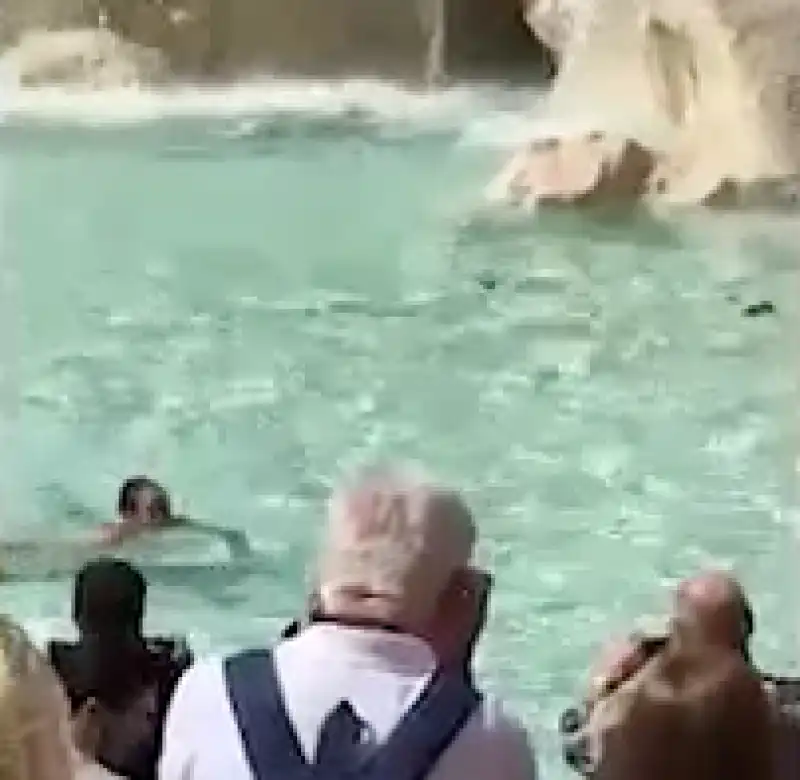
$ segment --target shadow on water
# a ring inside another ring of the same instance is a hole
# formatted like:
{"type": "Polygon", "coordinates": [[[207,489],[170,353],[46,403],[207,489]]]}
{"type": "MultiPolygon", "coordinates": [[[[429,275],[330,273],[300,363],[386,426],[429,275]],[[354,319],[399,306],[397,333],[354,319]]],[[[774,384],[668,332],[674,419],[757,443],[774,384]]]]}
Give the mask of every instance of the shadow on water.
{"type": "Polygon", "coordinates": [[[460,225],[459,238],[467,242],[482,238],[494,240],[504,238],[512,241],[523,235],[535,235],[544,239],[572,244],[591,242],[631,244],[659,249],[678,249],[684,246],[681,227],[675,221],[660,217],[643,206],[635,210],[606,208],[586,209],[580,212],[552,209],[531,213],[515,207],[501,207],[482,209],[469,217],[460,225]]]}
{"type": "Polygon", "coordinates": [[[229,160],[233,158],[264,157],[294,153],[299,145],[308,150],[309,143],[324,148],[333,144],[356,143],[372,146],[434,146],[452,144],[460,129],[452,123],[422,128],[411,122],[389,122],[374,112],[354,107],[347,110],[328,114],[311,114],[301,111],[286,111],[268,117],[246,116],[199,121],[195,118],[175,118],[155,124],[106,124],[82,126],[70,123],[11,120],[0,127],[0,145],[4,150],[16,152],[46,148],[51,152],[55,146],[60,153],[74,153],[90,148],[93,153],[104,152],[116,155],[123,144],[127,154],[136,153],[161,159],[229,160]]]}
{"type": "Polygon", "coordinates": [[[530,261],[540,250],[556,248],[580,265],[581,255],[601,244],[649,249],[660,253],[685,249],[686,241],[679,224],[658,217],[645,208],[624,212],[607,209],[596,209],[579,213],[551,210],[534,215],[517,209],[499,209],[481,211],[462,222],[457,229],[452,252],[454,262],[488,293],[503,286],[522,291],[531,284],[537,271],[530,261]],[[485,267],[486,256],[492,257],[492,267],[485,267]],[[479,260],[482,267],[478,268],[472,261],[473,257],[479,260]]]}
{"type": "Polygon", "coordinates": [[[658,215],[645,208],[625,213],[608,209],[573,213],[551,210],[534,215],[517,209],[482,210],[456,226],[451,252],[453,269],[489,307],[512,308],[530,296],[530,316],[535,318],[540,296],[584,301],[579,317],[588,337],[608,311],[608,303],[601,305],[592,291],[602,287],[604,276],[626,266],[632,278],[673,255],[668,264],[683,267],[687,276],[710,281],[713,293],[706,305],[728,308],[731,316],[748,320],[764,320],[763,326],[754,322],[749,328],[763,328],[793,312],[795,281],[799,266],[796,250],[799,228],[793,214],[733,213],[697,208],[658,215]],[[604,259],[618,252],[616,263],[598,259],[597,247],[605,246],[604,259]]]}
{"type": "Polygon", "coordinates": [[[267,557],[254,554],[246,561],[229,562],[215,565],[172,565],[144,564],[139,567],[146,577],[151,586],[174,590],[184,590],[215,608],[229,608],[247,601],[247,594],[240,588],[252,582],[254,577],[279,577],[279,567],[271,564],[267,557]]]}
{"type": "MultiPolygon", "coordinates": [[[[251,583],[254,577],[279,577],[279,567],[273,564],[268,557],[253,553],[248,559],[208,564],[162,564],[157,562],[147,563],[133,561],[152,587],[186,591],[214,608],[230,608],[246,601],[248,596],[239,588],[247,583],[251,583]]],[[[54,567],[48,570],[32,571],[19,571],[5,581],[12,585],[50,583],[71,581],[76,570],[54,567]]],[[[126,558],[124,553],[120,552],[119,557],[126,558]]]]}

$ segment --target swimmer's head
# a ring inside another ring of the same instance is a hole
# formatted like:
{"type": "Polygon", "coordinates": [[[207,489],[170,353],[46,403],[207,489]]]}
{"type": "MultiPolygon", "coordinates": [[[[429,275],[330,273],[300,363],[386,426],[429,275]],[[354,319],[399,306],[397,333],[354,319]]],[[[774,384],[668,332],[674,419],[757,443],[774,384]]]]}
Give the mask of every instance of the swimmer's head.
{"type": "Polygon", "coordinates": [[[85,564],[77,573],[74,584],[73,617],[82,634],[101,635],[140,635],[143,623],[147,585],[143,575],[132,565],[122,560],[111,558],[99,558],[85,564]]]}
{"type": "Polygon", "coordinates": [[[143,476],[137,476],[126,479],[119,491],[117,511],[119,516],[123,522],[141,526],[155,526],[167,524],[172,518],[170,501],[169,496],[165,488],[150,478],[143,476]]]}

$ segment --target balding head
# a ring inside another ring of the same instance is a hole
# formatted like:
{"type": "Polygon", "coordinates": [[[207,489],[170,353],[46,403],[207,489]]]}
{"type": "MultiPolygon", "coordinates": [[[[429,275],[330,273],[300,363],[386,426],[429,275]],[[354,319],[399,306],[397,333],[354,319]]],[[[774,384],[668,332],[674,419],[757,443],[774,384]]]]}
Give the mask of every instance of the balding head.
{"type": "Polygon", "coordinates": [[[677,588],[675,603],[675,618],[677,627],[702,637],[705,642],[733,647],[741,647],[748,637],[752,629],[749,605],[742,587],[738,581],[729,574],[721,571],[710,571],[684,580],[677,588]]]}
{"type": "Polygon", "coordinates": [[[330,501],[327,526],[320,555],[317,578],[323,609],[328,612],[361,611],[366,616],[377,617],[403,625],[424,623],[435,611],[439,600],[456,574],[468,568],[477,536],[471,512],[457,493],[410,473],[398,471],[381,471],[364,475],[350,485],[335,492],[330,501]]]}

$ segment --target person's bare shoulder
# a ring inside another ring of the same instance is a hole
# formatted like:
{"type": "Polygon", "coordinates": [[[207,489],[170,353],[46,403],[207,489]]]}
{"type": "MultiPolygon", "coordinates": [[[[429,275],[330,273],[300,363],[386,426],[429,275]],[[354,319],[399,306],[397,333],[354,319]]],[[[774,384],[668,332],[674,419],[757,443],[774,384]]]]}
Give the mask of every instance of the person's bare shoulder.
{"type": "Polygon", "coordinates": [[[742,660],[729,662],[720,686],[716,710],[717,732],[724,741],[721,752],[730,761],[730,772],[742,780],[770,780],[774,775],[774,755],[773,710],[766,690],[759,675],[742,660]]]}
{"type": "Polygon", "coordinates": [[[729,659],[721,666],[721,684],[724,697],[731,703],[754,704],[760,705],[768,700],[760,675],[742,659],[737,656],[729,659]]]}
{"type": "Polygon", "coordinates": [[[100,525],[90,543],[99,548],[112,548],[121,544],[126,539],[125,530],[121,523],[112,523],[111,522],[100,525]]]}

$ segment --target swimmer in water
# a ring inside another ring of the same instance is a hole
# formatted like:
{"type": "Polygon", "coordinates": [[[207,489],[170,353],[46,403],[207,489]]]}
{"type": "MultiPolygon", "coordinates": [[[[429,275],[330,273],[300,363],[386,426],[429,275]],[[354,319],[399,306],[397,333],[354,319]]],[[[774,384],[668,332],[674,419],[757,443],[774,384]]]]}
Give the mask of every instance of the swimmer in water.
{"type": "Polygon", "coordinates": [[[173,513],[169,494],[163,486],[146,476],[135,476],[125,480],[119,490],[116,521],[92,528],[77,537],[0,540],[0,580],[39,578],[74,571],[88,559],[102,552],[122,550],[129,544],[152,538],[158,545],[158,538],[174,529],[187,529],[194,535],[202,535],[222,542],[227,546],[231,561],[240,563],[253,557],[253,552],[246,534],[241,531],[218,526],[173,513]]]}
{"type": "Polygon", "coordinates": [[[143,476],[135,476],[125,480],[120,488],[117,504],[118,521],[101,525],[99,544],[104,547],[115,547],[127,541],[168,528],[172,528],[183,524],[184,518],[173,516],[170,499],[165,488],[150,478],[143,476]]]}
{"type": "Polygon", "coordinates": [[[125,480],[120,488],[117,504],[118,521],[101,525],[98,544],[102,549],[116,548],[128,542],[171,529],[186,528],[224,540],[234,558],[251,553],[246,535],[240,531],[199,522],[191,518],[173,513],[169,494],[163,486],[146,476],[134,476],[125,480]]]}

